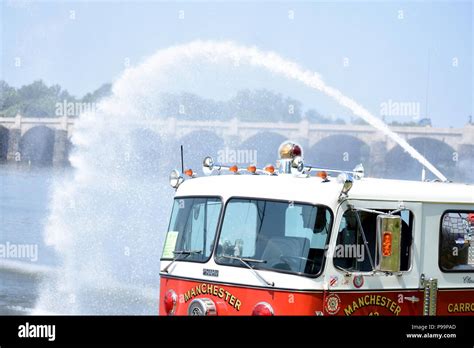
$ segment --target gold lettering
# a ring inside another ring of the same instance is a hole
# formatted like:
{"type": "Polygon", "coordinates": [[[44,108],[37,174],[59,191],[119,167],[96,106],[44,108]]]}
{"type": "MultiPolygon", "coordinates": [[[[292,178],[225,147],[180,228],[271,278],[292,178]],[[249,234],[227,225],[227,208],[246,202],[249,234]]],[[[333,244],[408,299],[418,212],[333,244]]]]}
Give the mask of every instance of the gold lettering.
{"type": "Polygon", "coordinates": [[[365,305],[369,305],[369,300],[370,296],[369,295],[365,295],[367,296],[364,296],[364,299],[365,305]]]}
{"type": "Polygon", "coordinates": [[[213,290],[213,295],[216,296],[218,295],[218,290],[219,290],[217,286],[215,286],[213,290]]]}
{"type": "Polygon", "coordinates": [[[348,305],[344,310],[344,311],[346,315],[347,316],[353,315],[352,314],[354,311],[351,306],[352,305],[348,305]]]}
{"type": "Polygon", "coordinates": [[[370,295],[370,303],[371,305],[375,303],[376,296],[374,295],[370,295]]]}
{"type": "Polygon", "coordinates": [[[229,304],[233,306],[234,306],[236,298],[234,298],[236,297],[232,295],[229,301],[229,304]]]}
{"type": "Polygon", "coordinates": [[[397,316],[398,316],[401,311],[401,308],[398,304],[397,307],[395,310],[394,314],[397,316]]]}
{"type": "Polygon", "coordinates": [[[355,312],[356,311],[359,309],[358,303],[357,305],[356,301],[353,301],[352,305],[355,312]]]}
{"type": "Polygon", "coordinates": [[[232,295],[227,291],[225,291],[226,296],[225,300],[228,301],[228,298],[232,295]]]}
{"type": "Polygon", "coordinates": [[[391,303],[396,303],[394,301],[388,298],[387,297],[387,301],[386,308],[391,308],[389,307],[393,304],[391,303]]]}
{"type": "Polygon", "coordinates": [[[202,291],[201,292],[201,287],[197,286],[196,286],[195,290],[196,288],[196,293],[197,295],[201,295],[202,291]]]}
{"type": "Polygon", "coordinates": [[[380,297],[378,294],[376,297],[376,305],[379,306],[380,306],[380,297]]]}
{"type": "Polygon", "coordinates": [[[223,298],[224,296],[224,289],[222,288],[219,289],[219,295],[218,293],[219,298],[223,298]]]}
{"type": "Polygon", "coordinates": [[[206,288],[206,284],[202,283],[204,284],[201,284],[201,290],[202,294],[206,294],[207,293],[206,288]]]}
{"type": "Polygon", "coordinates": [[[238,311],[240,311],[241,301],[237,299],[235,305],[235,309],[238,311]]]}
{"type": "Polygon", "coordinates": [[[364,299],[363,297],[359,297],[358,302],[359,307],[364,307],[364,299]]]}
{"type": "Polygon", "coordinates": [[[474,312],[474,303],[449,303],[447,309],[449,313],[466,312],[474,312]]]}
{"type": "Polygon", "coordinates": [[[190,291],[189,290],[184,294],[185,300],[186,303],[190,298],[190,291]]]}

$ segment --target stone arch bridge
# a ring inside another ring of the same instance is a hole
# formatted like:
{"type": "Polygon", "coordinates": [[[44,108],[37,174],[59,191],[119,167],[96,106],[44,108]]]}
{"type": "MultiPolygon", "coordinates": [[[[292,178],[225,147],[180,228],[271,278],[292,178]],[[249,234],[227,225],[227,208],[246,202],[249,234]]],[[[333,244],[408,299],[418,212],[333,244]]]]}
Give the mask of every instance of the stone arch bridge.
{"type": "MultiPolygon", "coordinates": [[[[368,125],[313,124],[306,120],[296,123],[243,122],[236,119],[221,121],[182,120],[174,118],[152,120],[147,122],[130,120],[130,127],[154,131],[161,139],[173,139],[178,143],[186,143],[193,159],[197,140],[221,149],[254,149],[259,151],[259,158],[266,161],[275,155],[277,146],[283,139],[291,139],[302,144],[306,151],[305,159],[319,162],[328,165],[332,165],[331,158],[352,154],[353,160],[346,160],[348,168],[361,159],[370,159],[370,166],[375,168],[394,152],[401,152],[396,143],[379,131],[368,125]]],[[[0,117],[0,161],[41,161],[58,165],[67,163],[68,153],[76,119],[69,117],[31,118],[18,115],[14,117],[0,117]]],[[[474,125],[467,125],[461,128],[405,127],[391,127],[391,129],[411,144],[421,152],[440,153],[450,157],[460,156],[474,162],[474,125]]]]}

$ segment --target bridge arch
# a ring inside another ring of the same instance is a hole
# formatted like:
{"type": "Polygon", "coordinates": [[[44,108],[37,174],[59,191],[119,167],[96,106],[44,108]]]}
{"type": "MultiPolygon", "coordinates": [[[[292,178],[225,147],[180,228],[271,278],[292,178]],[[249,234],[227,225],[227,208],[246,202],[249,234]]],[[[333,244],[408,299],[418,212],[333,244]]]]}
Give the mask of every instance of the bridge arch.
{"type": "Polygon", "coordinates": [[[7,159],[8,149],[9,135],[9,131],[7,128],[0,125],[0,163],[6,161],[7,159]]]}
{"type": "Polygon", "coordinates": [[[34,165],[39,165],[41,166],[53,164],[55,136],[55,131],[49,127],[43,126],[35,126],[30,129],[21,137],[20,146],[21,162],[28,162],[34,165]]]}
{"type": "MultiPolygon", "coordinates": [[[[408,140],[408,143],[414,147],[419,152],[431,163],[446,176],[451,179],[456,172],[457,163],[455,150],[451,146],[440,140],[426,137],[418,137],[408,140]]],[[[385,160],[385,177],[390,178],[418,180],[421,178],[422,166],[419,162],[410,156],[404,149],[397,145],[387,153],[385,160]]],[[[428,171],[426,171],[426,179],[435,179],[435,177],[428,171]]]]}
{"type": "Polygon", "coordinates": [[[361,163],[368,167],[368,163],[370,159],[370,148],[368,144],[354,136],[342,134],[326,136],[304,152],[304,158],[306,163],[321,167],[331,169],[352,170],[357,164],[361,163]]]}
{"type": "Polygon", "coordinates": [[[210,156],[217,160],[219,152],[225,150],[224,140],[215,133],[207,130],[203,130],[201,131],[194,131],[187,134],[180,138],[174,145],[171,150],[172,155],[170,156],[173,160],[173,167],[178,168],[180,167],[179,146],[183,144],[185,169],[190,168],[199,174],[202,174],[202,161],[205,156],[210,156]]]}
{"type": "Polygon", "coordinates": [[[246,157],[248,161],[242,160],[240,164],[256,164],[260,167],[270,164],[276,165],[274,164],[278,158],[278,149],[281,143],[289,139],[286,137],[278,133],[267,131],[258,133],[250,137],[239,145],[236,150],[242,153],[241,159],[246,157]]]}

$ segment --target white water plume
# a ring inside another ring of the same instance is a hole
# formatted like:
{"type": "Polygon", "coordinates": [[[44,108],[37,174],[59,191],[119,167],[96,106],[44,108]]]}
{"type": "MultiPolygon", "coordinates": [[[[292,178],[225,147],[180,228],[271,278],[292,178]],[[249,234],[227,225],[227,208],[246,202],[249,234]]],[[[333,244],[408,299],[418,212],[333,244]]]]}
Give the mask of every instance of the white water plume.
{"type": "Polygon", "coordinates": [[[175,139],[167,139],[166,133],[155,121],[164,117],[161,107],[160,93],[166,93],[175,82],[185,81],[187,87],[199,85],[197,77],[204,65],[227,67],[235,72],[237,65],[241,67],[250,66],[295,81],[322,92],[344,106],[395,141],[424,166],[439,178],[445,180],[444,176],[417,151],[364,108],[337,90],[326,85],[318,74],[308,70],[271,52],[264,52],[254,47],[239,46],[231,42],[207,42],[197,41],[160,50],[137,67],[126,70],[113,87],[113,95],[100,103],[97,113],[82,114],[76,121],[72,141],[76,149],[70,158],[74,169],[74,176],[55,184],[49,220],[45,233],[46,243],[55,247],[63,262],[54,279],[43,284],[37,306],[37,313],[110,314],[157,314],[159,259],[173,193],[162,174],[166,164],[175,160],[175,152],[170,153],[169,146],[158,146],[159,141],[169,145],[175,139]],[[140,155],[142,149],[156,149],[156,153],[140,155]]]}
{"type": "Polygon", "coordinates": [[[405,140],[395,133],[381,120],[373,115],[369,111],[352,99],[346,96],[336,89],[327,85],[318,73],[304,69],[297,64],[281,57],[277,54],[272,52],[264,52],[255,47],[244,47],[231,42],[196,41],[188,44],[171,47],[160,51],[138,68],[127,71],[116,84],[114,89],[118,94],[129,89],[129,81],[141,81],[144,70],[150,72],[162,69],[184,60],[190,60],[202,58],[215,63],[224,60],[231,62],[237,62],[242,65],[248,64],[265,69],[269,71],[303,83],[307,86],[320,91],[332,98],[341,105],[351,110],[355,115],[360,117],[375,128],[379,130],[398,144],[415,159],[442,181],[447,181],[446,177],[423,156],[405,140]]]}

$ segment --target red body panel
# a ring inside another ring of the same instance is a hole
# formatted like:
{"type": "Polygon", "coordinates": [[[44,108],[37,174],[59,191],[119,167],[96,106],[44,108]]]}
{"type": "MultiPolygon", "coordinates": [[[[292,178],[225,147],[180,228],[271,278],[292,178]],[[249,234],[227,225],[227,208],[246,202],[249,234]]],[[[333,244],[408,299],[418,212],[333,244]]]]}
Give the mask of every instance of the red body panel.
{"type": "Polygon", "coordinates": [[[178,294],[178,300],[175,315],[187,315],[189,303],[195,298],[210,298],[216,305],[218,315],[251,315],[254,307],[258,302],[268,302],[273,308],[276,315],[315,315],[314,309],[322,307],[323,292],[311,293],[290,291],[259,289],[233,285],[227,285],[201,281],[192,281],[162,277],[160,289],[160,315],[166,315],[162,307],[164,293],[169,289],[173,289],[178,294]]]}
{"type": "Polygon", "coordinates": [[[456,289],[446,290],[442,289],[438,291],[438,298],[437,315],[447,315],[451,316],[456,315],[474,315],[474,289],[456,289]]]}
{"type": "MultiPolygon", "coordinates": [[[[339,316],[362,315],[423,315],[423,290],[402,290],[398,291],[374,290],[370,291],[364,290],[338,291],[331,290],[325,291],[271,290],[234,285],[221,284],[204,281],[194,281],[165,277],[161,277],[159,315],[166,315],[162,305],[164,295],[168,289],[174,290],[178,296],[177,306],[175,311],[175,315],[188,315],[188,306],[194,298],[210,298],[216,305],[218,315],[251,315],[255,305],[260,302],[268,302],[272,307],[275,315],[334,315],[339,316]]],[[[438,295],[437,315],[474,315],[474,289],[439,290],[438,295]]]]}

